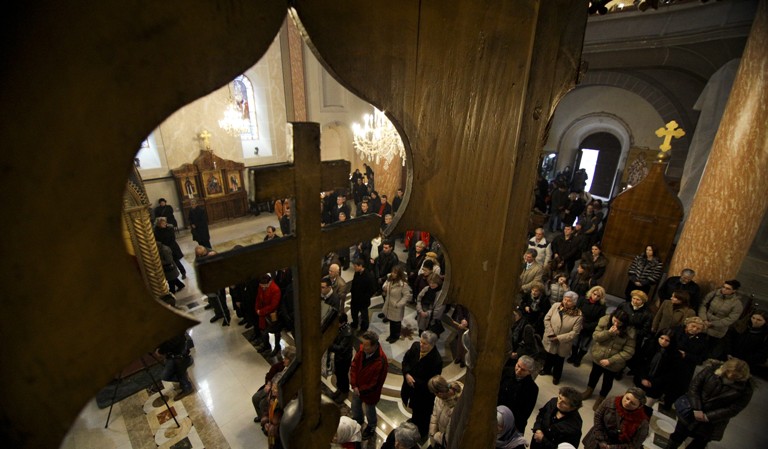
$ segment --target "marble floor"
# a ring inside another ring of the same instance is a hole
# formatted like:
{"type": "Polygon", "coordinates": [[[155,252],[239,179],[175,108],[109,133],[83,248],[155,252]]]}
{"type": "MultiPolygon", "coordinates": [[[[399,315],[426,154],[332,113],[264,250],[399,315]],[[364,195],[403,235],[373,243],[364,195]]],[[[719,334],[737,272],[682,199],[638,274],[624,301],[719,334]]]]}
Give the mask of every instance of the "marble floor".
{"type": "MultiPolygon", "coordinates": [[[[196,345],[193,351],[194,363],[188,370],[197,391],[177,403],[170,401],[181,427],[177,428],[157,394],[143,390],[115,404],[106,429],[108,408],[100,409],[94,399],[86,403],[61,445],[61,449],[215,448],[267,448],[267,442],[258,425],[253,422],[254,412],[250,397],[262,384],[271,363],[260,355],[243,335],[245,328],[237,325],[236,316],[230,327],[221,326],[221,322],[208,323],[213,311],[204,309],[205,299],[196,286],[194,270],[188,269],[187,287],[177,294],[178,306],[193,315],[201,323],[188,330],[196,345]]],[[[768,413],[768,392],[765,379],[755,378],[756,391],[748,408],[731,421],[723,441],[710,444],[709,448],[722,449],[729,447],[750,448],[768,448],[768,436],[762,426],[768,413]]],[[[269,213],[212,226],[212,244],[220,251],[242,242],[251,234],[257,233],[256,240],[260,241],[267,225],[278,225],[275,216],[269,213]]],[[[380,417],[376,440],[369,440],[364,447],[377,449],[390,429],[409,417],[409,413],[398,399],[401,376],[390,372],[385,387],[385,395],[378,407],[380,417]]],[[[405,337],[395,344],[383,343],[385,351],[396,367],[403,354],[417,338],[417,333],[407,331],[415,328],[414,309],[409,309],[403,324],[405,337]]],[[[646,448],[664,447],[662,440],[674,427],[674,420],[656,412],[652,421],[652,434],[645,443],[646,448]]],[[[580,390],[584,388],[590,368],[588,356],[580,368],[566,365],[560,386],[572,386],[580,390]]],[[[437,345],[445,361],[443,375],[450,379],[461,379],[465,370],[452,362],[446,343],[453,337],[450,332],[445,332],[437,345]]],[[[556,394],[559,387],[552,385],[551,377],[540,376],[536,381],[540,389],[537,409],[556,394]]],[[[178,239],[190,268],[195,244],[183,230],[178,239]]],[[[583,433],[587,432],[593,421],[592,400],[587,400],[580,412],[584,422],[583,433]]],[[[388,328],[373,309],[371,328],[385,335],[388,328]]],[[[630,380],[626,378],[614,385],[613,394],[617,394],[630,385],[630,380]]],[[[381,297],[375,299],[371,309],[381,308],[381,297]]],[[[396,252],[403,260],[405,256],[398,241],[396,252]]],[[[341,275],[349,281],[353,275],[350,269],[341,275]]],[[[331,379],[322,379],[327,386],[332,387],[331,379]]],[[[349,411],[348,402],[342,408],[342,414],[349,411]]],[[[610,298],[614,306],[620,299],[610,298]]],[[[285,332],[283,338],[290,342],[290,337],[285,332]]],[[[531,433],[528,429],[525,436],[530,439],[531,433]]]]}

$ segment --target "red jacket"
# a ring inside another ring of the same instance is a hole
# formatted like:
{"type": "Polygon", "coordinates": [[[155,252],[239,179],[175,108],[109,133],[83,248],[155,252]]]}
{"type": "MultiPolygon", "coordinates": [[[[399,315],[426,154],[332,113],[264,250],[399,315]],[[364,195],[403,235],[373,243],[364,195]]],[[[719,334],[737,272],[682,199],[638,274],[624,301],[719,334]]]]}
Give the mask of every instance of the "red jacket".
{"type": "Polygon", "coordinates": [[[260,287],[259,285],[255,303],[255,311],[259,318],[259,325],[260,329],[266,329],[266,322],[265,317],[276,310],[279,306],[281,297],[281,292],[279,287],[271,280],[266,290],[260,287]]]}
{"type": "Polygon", "coordinates": [[[379,343],[378,352],[374,352],[374,355],[366,359],[361,345],[352,361],[350,372],[350,383],[352,388],[358,388],[362,402],[371,405],[376,404],[380,399],[382,390],[388,371],[388,363],[387,358],[379,343]]]}

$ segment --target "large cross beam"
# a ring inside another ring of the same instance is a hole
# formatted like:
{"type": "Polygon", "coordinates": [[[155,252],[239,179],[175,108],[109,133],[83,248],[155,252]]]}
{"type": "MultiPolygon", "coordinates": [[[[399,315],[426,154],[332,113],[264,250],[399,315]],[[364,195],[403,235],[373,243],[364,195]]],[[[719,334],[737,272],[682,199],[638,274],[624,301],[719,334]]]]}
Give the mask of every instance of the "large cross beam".
{"type": "Polygon", "coordinates": [[[371,238],[379,231],[380,218],[374,214],[321,228],[321,217],[318,209],[319,193],[347,185],[350,163],[343,161],[320,162],[320,125],[313,123],[293,123],[294,163],[269,167],[256,172],[256,201],[293,196],[295,207],[292,211],[293,233],[289,236],[206,258],[196,265],[201,291],[213,291],[271,271],[289,266],[294,268],[294,282],[296,321],[295,339],[297,344],[297,361],[281,381],[281,404],[298,396],[302,411],[300,420],[294,432],[314,432],[318,441],[331,441],[340,415],[337,406],[329,403],[321,404],[321,356],[333,341],[338,330],[335,325],[321,330],[321,308],[318,290],[321,273],[321,258],[328,250],[371,238]]]}

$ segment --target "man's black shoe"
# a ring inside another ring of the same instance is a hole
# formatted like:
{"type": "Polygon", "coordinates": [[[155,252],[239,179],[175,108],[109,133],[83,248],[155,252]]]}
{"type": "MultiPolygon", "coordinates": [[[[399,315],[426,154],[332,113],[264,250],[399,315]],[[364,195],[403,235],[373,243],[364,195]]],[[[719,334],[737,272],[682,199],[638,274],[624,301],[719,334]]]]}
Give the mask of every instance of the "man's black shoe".
{"type": "Polygon", "coordinates": [[[375,429],[369,426],[362,432],[362,438],[363,440],[367,440],[374,436],[375,434],[375,429]]]}
{"type": "Polygon", "coordinates": [[[211,323],[213,323],[224,317],[221,315],[214,315],[210,320],[211,323]]]}

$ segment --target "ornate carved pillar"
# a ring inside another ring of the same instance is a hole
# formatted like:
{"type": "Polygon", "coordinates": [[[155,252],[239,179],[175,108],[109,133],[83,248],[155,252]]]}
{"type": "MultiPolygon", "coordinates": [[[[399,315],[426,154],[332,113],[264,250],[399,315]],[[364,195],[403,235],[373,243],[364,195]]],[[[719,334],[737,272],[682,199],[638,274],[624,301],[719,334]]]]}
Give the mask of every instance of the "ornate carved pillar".
{"type": "Polygon", "coordinates": [[[123,232],[128,252],[134,257],[146,286],[155,298],[159,299],[169,294],[169,288],[163,270],[156,242],[154,236],[150,213],[150,204],[138,170],[134,167],[127,182],[123,200],[123,232]]]}
{"type": "Polygon", "coordinates": [[[735,277],[746,255],[768,206],[768,178],[764,175],[768,167],[768,116],[768,79],[766,72],[768,61],[768,3],[762,1],[759,6],[725,111],[702,179],[670,266],[670,273],[677,273],[684,268],[691,267],[697,271],[697,281],[706,291],[724,280],[735,277]]]}

